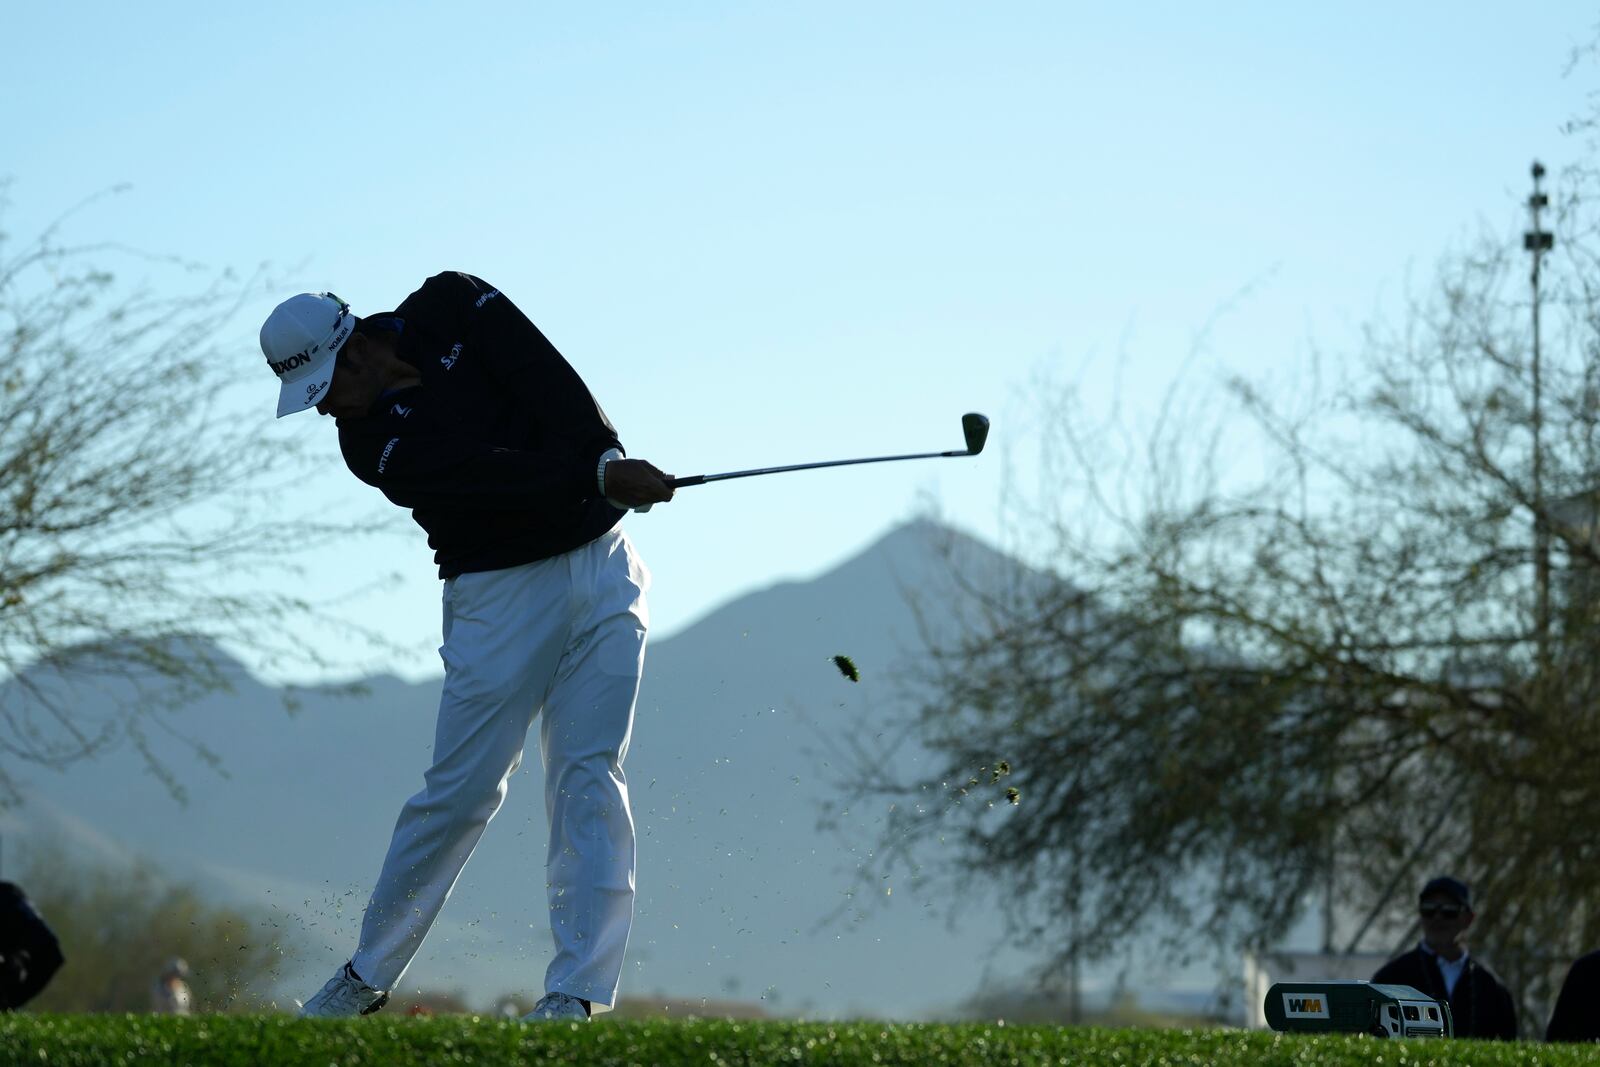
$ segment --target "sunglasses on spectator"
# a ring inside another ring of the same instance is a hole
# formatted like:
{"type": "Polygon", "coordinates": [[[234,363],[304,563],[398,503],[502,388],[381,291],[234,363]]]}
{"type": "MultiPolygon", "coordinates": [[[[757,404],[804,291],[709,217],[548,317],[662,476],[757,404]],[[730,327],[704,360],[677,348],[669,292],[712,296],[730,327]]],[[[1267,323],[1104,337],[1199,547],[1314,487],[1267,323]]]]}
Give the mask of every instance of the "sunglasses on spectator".
{"type": "Polygon", "coordinates": [[[1465,910],[1464,906],[1449,904],[1426,904],[1419,907],[1419,914],[1426,919],[1437,916],[1445,918],[1456,918],[1465,910]]]}

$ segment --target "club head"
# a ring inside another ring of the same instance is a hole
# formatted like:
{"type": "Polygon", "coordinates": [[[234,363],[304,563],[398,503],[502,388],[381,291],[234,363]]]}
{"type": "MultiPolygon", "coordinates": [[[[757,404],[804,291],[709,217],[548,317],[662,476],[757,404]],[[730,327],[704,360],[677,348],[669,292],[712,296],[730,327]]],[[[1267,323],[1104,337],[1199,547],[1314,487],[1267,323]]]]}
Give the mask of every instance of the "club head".
{"type": "Polygon", "coordinates": [[[968,455],[978,455],[983,450],[989,430],[989,421],[986,416],[976,413],[968,413],[962,416],[962,424],[968,455]]]}

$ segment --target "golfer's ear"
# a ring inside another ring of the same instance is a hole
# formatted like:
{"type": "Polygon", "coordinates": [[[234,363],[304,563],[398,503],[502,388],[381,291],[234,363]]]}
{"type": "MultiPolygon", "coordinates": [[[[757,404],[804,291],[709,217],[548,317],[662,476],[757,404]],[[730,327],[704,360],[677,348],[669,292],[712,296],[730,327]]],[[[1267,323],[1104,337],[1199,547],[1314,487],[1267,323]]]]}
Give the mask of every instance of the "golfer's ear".
{"type": "Polygon", "coordinates": [[[348,339],[339,353],[339,362],[350,366],[352,370],[359,372],[365,368],[369,351],[370,339],[361,333],[354,333],[348,339]]]}

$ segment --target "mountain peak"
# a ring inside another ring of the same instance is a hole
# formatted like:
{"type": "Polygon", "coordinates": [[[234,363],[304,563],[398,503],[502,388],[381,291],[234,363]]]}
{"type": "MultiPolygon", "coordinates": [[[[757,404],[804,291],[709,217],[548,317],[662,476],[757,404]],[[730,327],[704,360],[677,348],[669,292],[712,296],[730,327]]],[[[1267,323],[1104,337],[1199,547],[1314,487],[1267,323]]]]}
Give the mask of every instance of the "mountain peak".
{"type": "Polygon", "coordinates": [[[864,549],[816,578],[815,582],[825,584],[859,581],[871,575],[892,576],[901,583],[920,589],[948,580],[952,571],[991,577],[1016,569],[1016,563],[976,537],[929,517],[917,517],[894,527],[864,549]]]}
{"type": "MultiPolygon", "coordinates": [[[[868,805],[839,814],[843,751],[871,745],[918,700],[928,641],[959,626],[959,584],[983,578],[975,563],[1002,557],[975,539],[929,518],[901,523],[825,574],[746,595],[650,648],[626,767],[639,841],[639,876],[628,992],[651,987],[698,998],[733,988],[778,990],[801,1012],[836,1014],[868,1002],[889,1015],[913,1016],[970,994],[975,977],[949,959],[1021,960],[996,953],[1002,934],[997,906],[974,907],[960,932],[948,928],[938,901],[902,884],[877,907],[845,905],[860,889],[859,856],[878,841],[882,814],[868,805]],[[850,655],[860,678],[842,677],[833,656],[850,655]]],[[[181,781],[188,803],[176,800],[130,744],[28,783],[29,797],[192,884],[227,889],[300,931],[303,949],[283,964],[284,995],[303,994],[349,954],[398,809],[430,762],[440,686],[373,678],[363,696],[294,687],[296,714],[286,714],[278,686],[239,686],[173,712],[176,732],[152,731],[148,746],[181,781]],[[195,763],[191,742],[218,756],[217,768],[195,763]]],[[[419,987],[462,989],[485,1005],[542,970],[550,951],[539,894],[547,838],[537,758],[526,761],[408,979],[419,987]]],[[[57,824],[23,810],[18,818],[48,836],[57,824]]]]}

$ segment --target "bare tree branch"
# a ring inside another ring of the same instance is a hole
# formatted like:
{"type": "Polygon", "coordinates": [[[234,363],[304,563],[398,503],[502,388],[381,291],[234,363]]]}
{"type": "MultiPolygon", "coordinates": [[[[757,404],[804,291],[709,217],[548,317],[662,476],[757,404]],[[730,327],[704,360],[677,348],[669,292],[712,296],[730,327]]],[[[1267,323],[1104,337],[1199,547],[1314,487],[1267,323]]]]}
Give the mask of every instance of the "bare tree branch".
{"type": "MultiPolygon", "coordinates": [[[[300,553],[358,531],[355,524],[282,513],[283,489],[308,474],[309,457],[290,440],[263,442],[257,422],[239,419],[229,394],[252,363],[239,351],[224,350],[217,340],[259,280],[208,271],[173,257],[151,257],[109,244],[61,244],[61,223],[91,199],[22,246],[0,233],[0,678],[7,679],[0,707],[0,805],[20,800],[14,769],[24,764],[58,768],[117,744],[134,745],[175,795],[182,795],[178,769],[160,765],[146,741],[150,730],[177,731],[168,717],[175,705],[231,684],[211,642],[233,638],[271,651],[273,622],[328,613],[304,596],[260,591],[272,581],[243,582],[269,563],[279,570],[300,553]],[[203,278],[189,291],[171,294],[121,286],[101,261],[129,256],[203,278]]],[[[350,626],[349,633],[388,647],[373,631],[350,626]]],[[[215,755],[195,746],[200,764],[219,769],[215,755]]],[[[315,649],[297,652],[317,663],[315,649]]]]}

